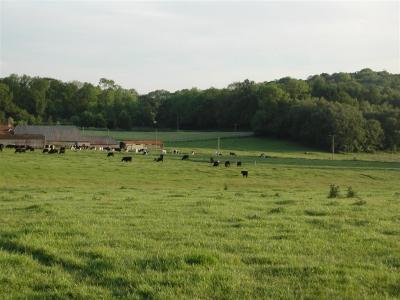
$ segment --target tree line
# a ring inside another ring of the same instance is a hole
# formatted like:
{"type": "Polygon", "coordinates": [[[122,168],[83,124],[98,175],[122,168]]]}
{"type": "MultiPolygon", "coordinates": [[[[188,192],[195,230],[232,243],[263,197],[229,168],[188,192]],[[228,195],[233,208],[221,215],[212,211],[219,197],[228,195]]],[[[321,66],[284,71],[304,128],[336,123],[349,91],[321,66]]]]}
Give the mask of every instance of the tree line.
{"type": "Polygon", "coordinates": [[[97,85],[75,81],[71,82],[64,82],[57,79],[12,75],[0,79],[0,122],[4,122],[10,117],[18,124],[73,124],[78,126],[128,130],[134,127],[150,127],[201,130],[253,130],[256,134],[289,139],[327,149],[330,145],[331,135],[335,135],[336,149],[340,151],[373,151],[381,149],[394,149],[400,145],[400,75],[364,69],[353,73],[339,73],[310,76],[306,81],[287,77],[274,81],[257,83],[247,80],[233,83],[223,89],[211,88],[202,90],[195,88],[175,91],[157,90],[139,96],[135,89],[126,89],[116,84],[113,80],[102,78],[97,85]]]}

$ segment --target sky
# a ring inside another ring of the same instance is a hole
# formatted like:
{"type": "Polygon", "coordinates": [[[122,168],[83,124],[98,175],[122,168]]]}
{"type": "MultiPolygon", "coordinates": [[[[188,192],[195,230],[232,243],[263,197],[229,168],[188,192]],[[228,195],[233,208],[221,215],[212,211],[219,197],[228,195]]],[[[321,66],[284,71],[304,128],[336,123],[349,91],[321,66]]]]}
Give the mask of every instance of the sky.
{"type": "Polygon", "coordinates": [[[141,94],[158,89],[175,90],[196,87],[202,89],[212,87],[223,88],[231,83],[248,79],[258,82],[269,81],[288,76],[304,79],[313,74],[343,72],[354,72],[366,68],[400,74],[400,1],[351,2],[347,1],[244,2],[238,1],[161,2],[107,1],[12,1],[0,0],[0,78],[13,73],[55,78],[65,81],[75,80],[97,84],[100,78],[112,79],[124,88],[134,88],[141,94]]]}

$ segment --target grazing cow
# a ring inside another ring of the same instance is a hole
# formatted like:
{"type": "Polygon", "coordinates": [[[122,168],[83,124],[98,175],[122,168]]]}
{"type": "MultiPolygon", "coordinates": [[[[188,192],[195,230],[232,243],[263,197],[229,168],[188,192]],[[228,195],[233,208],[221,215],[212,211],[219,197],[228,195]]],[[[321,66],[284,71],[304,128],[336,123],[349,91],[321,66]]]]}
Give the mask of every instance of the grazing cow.
{"type": "Polygon", "coordinates": [[[130,156],[126,156],[128,157],[123,157],[121,161],[122,162],[132,162],[132,157],[130,156]]]}
{"type": "Polygon", "coordinates": [[[121,152],[121,148],[115,148],[113,149],[117,152],[121,152]]]}
{"type": "Polygon", "coordinates": [[[230,161],[225,161],[225,167],[230,167],[230,161]]]}
{"type": "Polygon", "coordinates": [[[107,157],[113,157],[114,155],[114,153],[110,152],[107,154],[107,157]]]}
{"type": "Polygon", "coordinates": [[[195,155],[195,151],[192,151],[191,155],[194,156],[195,155]]]}
{"type": "Polygon", "coordinates": [[[261,153],[259,157],[261,158],[265,158],[265,154],[263,153],[261,153]]]}
{"type": "Polygon", "coordinates": [[[46,148],[44,149],[43,149],[42,153],[46,153],[50,151],[48,150],[50,149],[46,148]]]}
{"type": "Polygon", "coordinates": [[[183,155],[182,157],[182,160],[188,160],[189,159],[189,155],[185,154],[187,155],[183,155]]]}
{"type": "Polygon", "coordinates": [[[26,151],[26,149],[24,148],[16,148],[15,151],[15,153],[25,153],[26,151]]]}
{"type": "Polygon", "coordinates": [[[242,176],[247,178],[248,176],[248,171],[246,170],[242,170],[241,172],[242,176]]]}
{"type": "Polygon", "coordinates": [[[4,146],[3,144],[0,144],[0,150],[2,153],[4,146]]]}
{"type": "Polygon", "coordinates": [[[237,161],[237,167],[238,167],[242,166],[242,162],[241,161],[237,161]]]}
{"type": "Polygon", "coordinates": [[[230,152],[231,157],[232,156],[236,156],[235,152],[230,152]]]}
{"type": "Polygon", "coordinates": [[[213,163],[213,167],[215,167],[219,166],[219,161],[214,161],[213,163]]]}
{"type": "Polygon", "coordinates": [[[163,159],[164,155],[163,154],[159,154],[161,155],[157,158],[154,158],[154,161],[159,162],[163,162],[163,159]]]}

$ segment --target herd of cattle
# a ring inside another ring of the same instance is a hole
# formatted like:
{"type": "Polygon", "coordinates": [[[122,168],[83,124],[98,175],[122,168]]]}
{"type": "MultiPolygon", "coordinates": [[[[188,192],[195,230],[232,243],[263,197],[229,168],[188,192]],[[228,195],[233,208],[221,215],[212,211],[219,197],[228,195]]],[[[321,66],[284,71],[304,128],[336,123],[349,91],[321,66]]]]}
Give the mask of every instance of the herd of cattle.
{"type": "MultiPolygon", "coordinates": [[[[5,148],[14,148],[16,153],[24,153],[29,151],[31,152],[35,150],[34,148],[28,145],[6,145],[0,144],[0,153],[5,148]]],[[[53,145],[47,145],[43,148],[42,153],[53,154],[65,154],[66,147],[61,147],[58,149],[53,145]]],[[[210,157],[209,162],[211,166],[216,167],[223,163],[226,168],[230,167],[231,163],[229,160],[222,162],[220,160],[216,160],[212,157],[210,157]]],[[[122,152],[123,150],[119,148],[113,148],[105,147],[100,150],[104,150],[108,151],[107,157],[114,157],[114,152],[122,152]]],[[[157,158],[153,158],[155,162],[163,162],[165,154],[167,154],[167,150],[161,150],[161,154],[157,158]]],[[[132,156],[123,156],[120,162],[132,162],[132,156]]],[[[89,147],[84,147],[72,146],[71,150],[83,150],[92,149],[89,147]]],[[[189,154],[184,154],[180,160],[189,160],[190,158],[189,154]]],[[[242,170],[241,173],[242,176],[248,178],[248,170],[242,170]]],[[[144,149],[140,149],[138,152],[144,155],[148,154],[148,151],[144,149]]],[[[180,155],[180,150],[175,149],[171,151],[171,153],[180,155]]],[[[237,159],[236,164],[237,167],[242,167],[242,162],[237,159]]],[[[232,156],[236,156],[235,152],[230,152],[229,155],[232,156]]],[[[222,156],[221,152],[214,153],[218,156],[222,156]]],[[[259,157],[266,157],[263,153],[259,157]]],[[[195,152],[190,153],[194,156],[195,152]]]]}

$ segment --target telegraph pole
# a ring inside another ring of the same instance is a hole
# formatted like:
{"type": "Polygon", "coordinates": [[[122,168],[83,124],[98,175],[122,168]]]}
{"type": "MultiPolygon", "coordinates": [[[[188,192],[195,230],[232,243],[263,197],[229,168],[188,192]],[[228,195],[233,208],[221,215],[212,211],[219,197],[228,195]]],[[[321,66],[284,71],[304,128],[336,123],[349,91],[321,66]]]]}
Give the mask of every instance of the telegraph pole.
{"type": "Polygon", "coordinates": [[[153,122],[155,126],[155,139],[156,143],[155,147],[156,151],[158,147],[157,141],[158,143],[158,133],[157,126],[157,122],[155,119],[153,122]]]}

